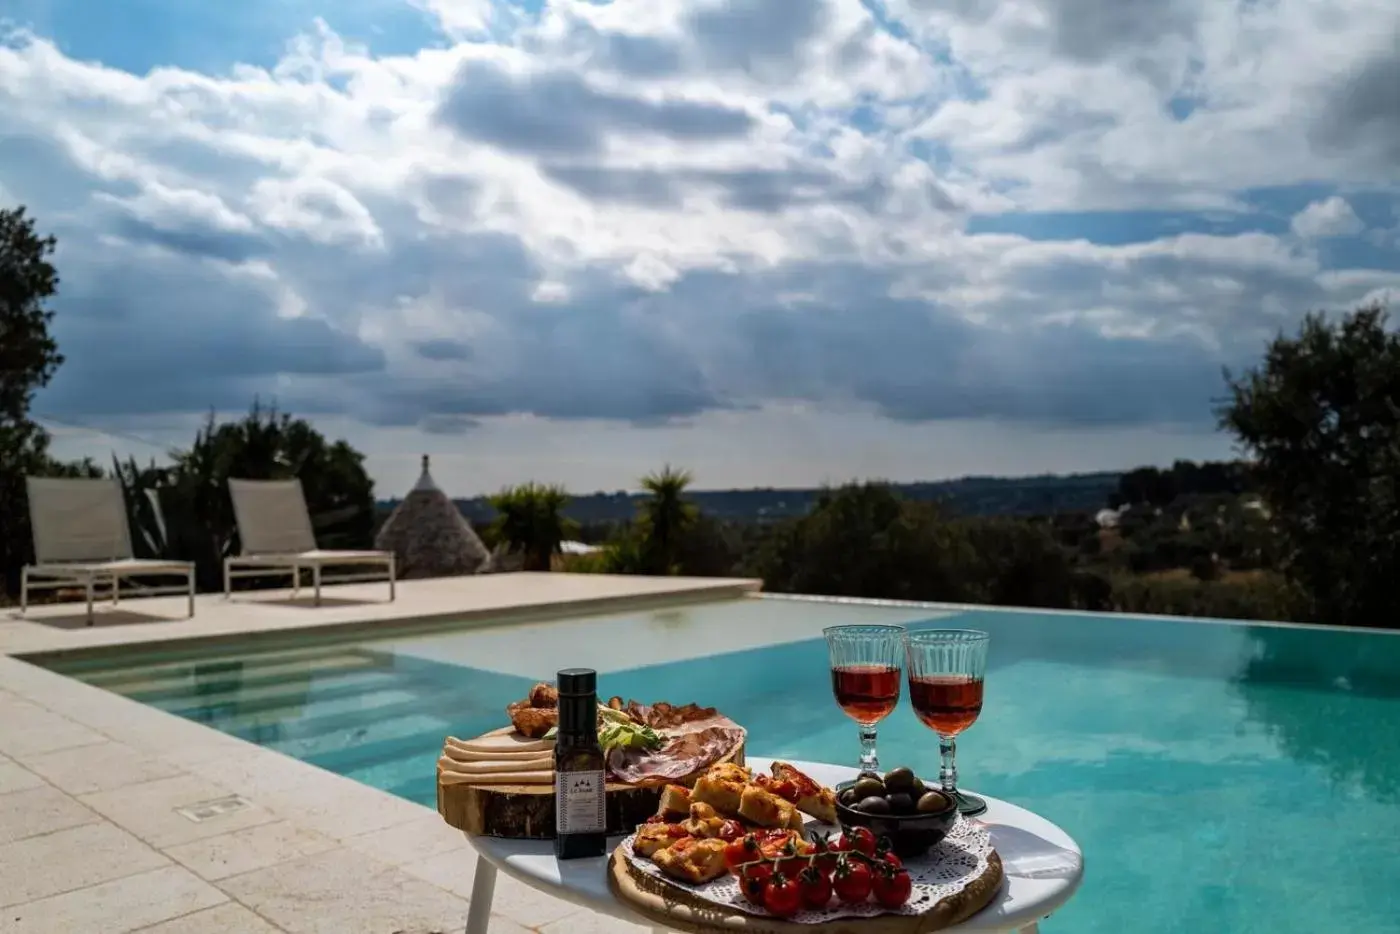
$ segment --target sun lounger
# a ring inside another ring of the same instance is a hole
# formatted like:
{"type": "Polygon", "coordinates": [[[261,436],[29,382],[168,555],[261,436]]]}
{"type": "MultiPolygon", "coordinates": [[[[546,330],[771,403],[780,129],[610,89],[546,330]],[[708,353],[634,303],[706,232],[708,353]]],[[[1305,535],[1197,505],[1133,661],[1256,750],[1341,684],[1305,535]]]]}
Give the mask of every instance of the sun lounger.
{"type": "Polygon", "coordinates": [[[128,517],[120,483],[115,479],[90,479],[27,477],[27,491],[36,562],[21,569],[21,617],[27,612],[30,591],[81,588],[85,589],[87,624],[92,625],[95,594],[110,586],[112,604],[119,602],[121,583],[136,578],[183,576],[185,584],[153,587],[131,584],[142,595],[187,594],[189,617],[194,615],[195,564],[183,561],[136,559],[133,555],[128,517]]]}
{"type": "Polygon", "coordinates": [[[302,486],[299,479],[267,481],[229,479],[229,488],[241,543],[241,555],[226,558],[224,564],[225,598],[231,597],[233,578],[291,575],[294,594],[300,590],[302,569],[311,570],[315,605],[321,606],[321,584],[388,579],[390,601],[395,600],[395,558],[392,552],[369,550],[318,550],[302,486]],[[325,576],[322,570],[328,567],[355,567],[375,567],[376,571],[325,576]]]}

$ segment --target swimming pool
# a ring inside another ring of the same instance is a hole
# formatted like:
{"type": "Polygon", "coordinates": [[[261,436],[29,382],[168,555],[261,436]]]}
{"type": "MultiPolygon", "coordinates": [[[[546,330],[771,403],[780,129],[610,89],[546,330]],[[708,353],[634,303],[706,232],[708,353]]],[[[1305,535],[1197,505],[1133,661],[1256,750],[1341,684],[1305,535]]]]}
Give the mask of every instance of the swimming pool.
{"type": "MultiPolygon", "coordinates": [[[[984,628],[993,634],[986,709],[959,746],[959,765],[967,786],[1031,807],[1066,828],[1084,847],[1088,873],[1081,895],[1042,928],[1048,932],[1364,932],[1393,930],[1400,913],[1400,844],[1400,637],[1387,634],[1117,617],[751,598],[661,610],[247,652],[224,648],[197,655],[154,654],[49,663],[58,671],[433,807],[435,763],[444,734],[472,735],[501,724],[503,706],[564,665],[587,664],[600,670],[600,692],[644,699],[713,703],[750,729],[750,749],[773,756],[832,761],[855,759],[856,733],[831,700],[821,628],[841,621],[984,628]]],[[[936,775],[937,743],[904,705],[880,727],[881,760],[936,775]]]]}

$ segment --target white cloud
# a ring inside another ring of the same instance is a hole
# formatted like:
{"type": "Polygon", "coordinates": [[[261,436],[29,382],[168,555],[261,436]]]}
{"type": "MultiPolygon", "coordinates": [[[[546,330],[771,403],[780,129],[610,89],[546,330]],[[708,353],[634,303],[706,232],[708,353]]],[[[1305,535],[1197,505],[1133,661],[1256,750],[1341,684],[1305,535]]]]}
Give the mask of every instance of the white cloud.
{"type": "Polygon", "coordinates": [[[753,408],[863,406],[903,420],[978,418],[1084,425],[1205,422],[1220,363],[1249,361],[1263,339],[1311,307],[1341,307],[1397,287],[1393,274],[1322,258],[1310,240],[1361,230],[1364,191],[1385,200],[1386,100],[1382,91],[1400,8],[1366,0],[1286,0],[1238,7],[1199,0],[957,0],[891,0],[880,8],[890,30],[859,0],[788,5],[747,0],[557,0],[535,15],[469,0],[420,0],[451,42],[410,55],[377,56],[318,22],[274,65],[203,73],[166,67],[141,76],[66,56],[45,37],[0,42],[0,192],[25,203],[59,235],[65,288],[58,325],[69,360],[47,403],[70,410],[195,411],[273,386],[288,405],[436,432],[472,423],[471,438],[491,437],[492,420],[527,416],[651,423],[674,416],[718,429],[753,408]],[[1172,213],[1179,227],[1138,217],[1129,236],[1105,236],[1093,217],[1015,233],[968,233],[969,219],[1016,210],[1172,213]],[[157,375],[144,384],[92,357],[114,319],[157,335],[130,367],[157,375]],[[1352,200],[1324,193],[1291,220],[1296,237],[1274,235],[1276,210],[1258,190],[1324,181],[1352,200]],[[164,352],[204,368],[193,376],[149,364],[164,352]],[[131,397],[94,395],[93,384],[133,386],[131,397]],[[291,349],[259,361],[253,337],[291,349]],[[197,339],[224,347],[222,356],[198,356],[197,339]]]}
{"type": "Polygon", "coordinates": [[[1340,196],[1333,196],[1323,200],[1312,202],[1292,218],[1291,228],[1298,236],[1309,239],[1354,235],[1363,231],[1365,226],[1348,201],[1340,196]]]}

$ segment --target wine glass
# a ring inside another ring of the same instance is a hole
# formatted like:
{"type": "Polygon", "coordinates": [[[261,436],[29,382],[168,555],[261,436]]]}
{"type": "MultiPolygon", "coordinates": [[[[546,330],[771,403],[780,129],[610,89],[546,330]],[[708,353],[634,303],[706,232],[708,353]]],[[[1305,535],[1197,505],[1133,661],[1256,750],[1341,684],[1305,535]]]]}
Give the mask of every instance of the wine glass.
{"type": "Polygon", "coordinates": [[[941,756],[940,781],[942,791],[956,801],[960,812],[966,815],[980,814],[986,810],[986,802],[980,797],[957,790],[956,737],[976,721],[982,709],[989,633],[971,630],[931,629],[907,633],[905,641],[911,704],[919,720],[939,735],[941,756]]]}
{"type": "Polygon", "coordinates": [[[842,710],[859,725],[861,748],[859,767],[862,771],[879,772],[879,764],[876,749],[876,725],[896,708],[901,691],[904,627],[892,625],[846,625],[823,629],[828,646],[834,695],[842,710]]]}

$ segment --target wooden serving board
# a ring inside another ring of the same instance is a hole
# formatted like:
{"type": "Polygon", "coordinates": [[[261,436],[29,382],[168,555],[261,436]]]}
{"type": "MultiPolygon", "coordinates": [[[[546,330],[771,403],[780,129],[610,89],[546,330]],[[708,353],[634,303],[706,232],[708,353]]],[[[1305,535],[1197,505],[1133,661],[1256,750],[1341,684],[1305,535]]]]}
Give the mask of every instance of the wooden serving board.
{"type": "MultiPolygon", "coordinates": [[[[437,793],[438,811],[448,824],[470,834],[515,839],[553,839],[555,835],[554,788],[552,782],[525,784],[444,784],[439,780],[437,793]]],[[[638,786],[610,782],[606,787],[607,832],[611,835],[630,834],[658,809],[662,786],[638,786]]],[[[744,748],[742,744],[722,760],[744,764],[744,748]]],[[[697,775],[678,784],[692,784],[697,775]]],[[[501,731],[494,731],[484,736],[498,735],[501,731]]]]}
{"type": "Polygon", "coordinates": [[[614,850],[609,860],[608,879],[612,893],[635,911],[665,930],[701,934],[735,931],[744,934],[911,934],[927,934],[960,924],[990,904],[1000,890],[1004,879],[1003,867],[996,853],[991,853],[986,871],[956,894],[941,901],[919,915],[887,914],[861,918],[853,917],[832,919],[818,924],[804,924],[751,914],[701,899],[690,892],[634,868],[619,849],[614,850]]]}

